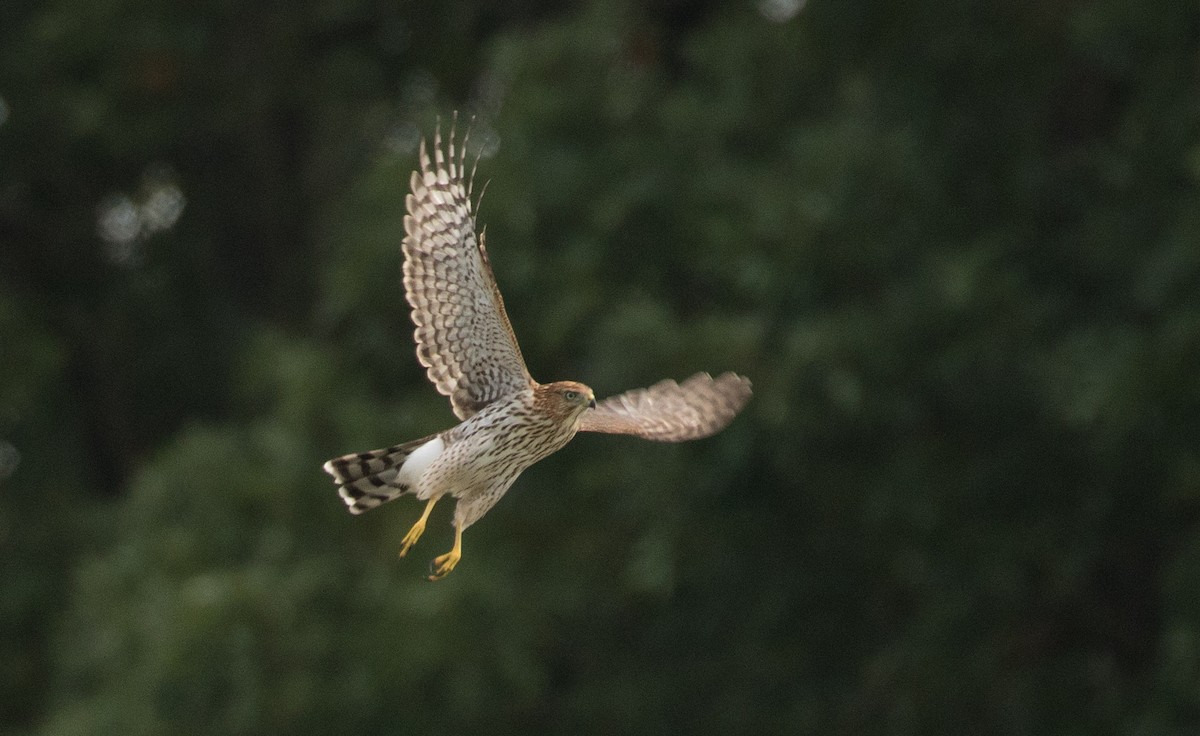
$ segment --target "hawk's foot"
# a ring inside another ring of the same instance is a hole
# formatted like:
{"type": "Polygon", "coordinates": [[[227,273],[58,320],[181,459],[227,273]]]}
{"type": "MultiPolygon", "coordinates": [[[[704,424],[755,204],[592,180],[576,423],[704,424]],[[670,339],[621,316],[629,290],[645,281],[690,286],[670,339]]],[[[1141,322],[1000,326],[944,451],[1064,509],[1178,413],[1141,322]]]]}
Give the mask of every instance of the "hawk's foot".
{"type": "Polygon", "coordinates": [[[425,529],[425,520],[423,517],[413,525],[403,539],[401,548],[399,552],[399,557],[404,558],[410,549],[421,537],[425,529]]]}
{"type": "Polygon", "coordinates": [[[447,553],[437,557],[431,562],[430,569],[429,581],[434,581],[439,580],[444,577],[455,568],[462,556],[462,531],[456,525],[454,543],[452,549],[447,553]]]}
{"type": "Polygon", "coordinates": [[[443,555],[434,558],[430,565],[430,574],[428,578],[429,581],[436,581],[441,579],[454,569],[461,558],[461,553],[454,549],[443,555]]]}
{"type": "Polygon", "coordinates": [[[398,556],[402,558],[405,557],[409,550],[421,537],[426,527],[426,523],[436,503],[440,496],[435,496],[430,498],[425,507],[420,518],[414,524],[410,529],[402,541],[402,546],[398,556]]]}

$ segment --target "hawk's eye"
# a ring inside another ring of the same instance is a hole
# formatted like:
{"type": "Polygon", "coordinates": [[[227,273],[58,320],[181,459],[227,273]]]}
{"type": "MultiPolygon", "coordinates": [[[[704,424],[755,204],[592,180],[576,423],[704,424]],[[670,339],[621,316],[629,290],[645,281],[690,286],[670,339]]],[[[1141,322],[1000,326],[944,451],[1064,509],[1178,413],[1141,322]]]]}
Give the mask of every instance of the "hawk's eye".
{"type": "Polygon", "coordinates": [[[563,394],[564,398],[569,401],[573,401],[577,399],[579,395],[576,391],[570,390],[566,390],[563,394]]]}

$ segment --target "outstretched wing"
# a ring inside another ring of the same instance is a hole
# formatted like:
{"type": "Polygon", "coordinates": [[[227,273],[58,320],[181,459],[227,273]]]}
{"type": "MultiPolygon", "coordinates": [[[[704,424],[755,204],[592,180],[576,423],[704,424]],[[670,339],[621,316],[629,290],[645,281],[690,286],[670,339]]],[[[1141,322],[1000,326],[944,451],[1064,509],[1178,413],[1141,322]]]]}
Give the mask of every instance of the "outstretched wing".
{"type": "Polygon", "coordinates": [[[532,383],[504,308],[481,237],[477,239],[471,195],[473,176],[464,171],[465,142],[456,150],[453,129],[444,151],[439,127],[435,135],[432,161],[422,140],[419,171],[413,172],[405,222],[406,236],[403,242],[405,292],[412,310],[418,358],[438,391],[450,398],[454,413],[464,420],[498,398],[528,387],[532,383]]]}
{"type": "Polygon", "coordinates": [[[752,394],[749,379],[732,373],[726,373],[715,379],[705,373],[698,373],[680,384],[667,379],[647,388],[633,390],[602,400],[595,409],[584,413],[580,431],[628,434],[655,441],[676,442],[706,437],[724,428],[745,405],[752,394]]]}

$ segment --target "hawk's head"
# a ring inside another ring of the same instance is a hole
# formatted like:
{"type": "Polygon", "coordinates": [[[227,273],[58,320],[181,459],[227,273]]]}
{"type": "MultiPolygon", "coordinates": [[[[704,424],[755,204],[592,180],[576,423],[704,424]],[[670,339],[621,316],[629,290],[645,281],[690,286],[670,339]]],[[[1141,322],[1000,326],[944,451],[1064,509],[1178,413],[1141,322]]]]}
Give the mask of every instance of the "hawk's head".
{"type": "Polygon", "coordinates": [[[535,402],[539,409],[561,420],[573,419],[581,415],[586,409],[595,407],[595,398],[593,390],[584,384],[572,381],[561,381],[552,383],[540,385],[535,389],[535,402]]]}

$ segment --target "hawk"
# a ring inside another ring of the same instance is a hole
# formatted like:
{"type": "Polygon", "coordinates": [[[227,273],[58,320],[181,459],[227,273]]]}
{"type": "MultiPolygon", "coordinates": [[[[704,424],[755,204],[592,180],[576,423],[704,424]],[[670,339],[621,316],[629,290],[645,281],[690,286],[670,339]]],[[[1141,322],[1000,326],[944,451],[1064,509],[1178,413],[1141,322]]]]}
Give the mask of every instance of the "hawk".
{"type": "Polygon", "coordinates": [[[597,402],[591,388],[574,380],[540,384],[530,376],[511,326],[485,250],[483,233],[475,234],[477,202],[472,203],[474,166],[469,174],[465,166],[466,138],[456,147],[454,127],[444,148],[439,124],[435,132],[432,160],[423,139],[406,202],[403,279],[413,322],[417,356],[437,390],[448,397],[460,424],[441,432],[393,447],[341,456],[324,463],[350,513],[359,514],[408,493],[426,502],[422,513],[402,541],[400,556],[404,557],[421,536],[436,502],[447,494],[457,499],[453,520],[455,535],[452,549],[431,562],[429,580],[438,580],[453,570],[462,557],[462,534],[500,499],[523,470],[563,447],[579,431],[634,435],[651,440],[674,442],[706,437],[726,427],[751,396],[750,380],[730,372],[715,378],[701,372],[678,384],[670,379],[597,402]]]}

